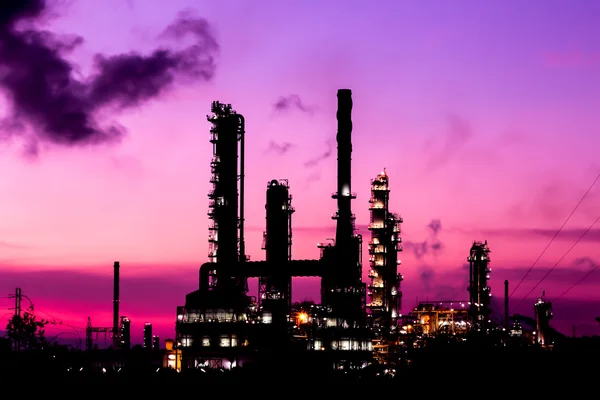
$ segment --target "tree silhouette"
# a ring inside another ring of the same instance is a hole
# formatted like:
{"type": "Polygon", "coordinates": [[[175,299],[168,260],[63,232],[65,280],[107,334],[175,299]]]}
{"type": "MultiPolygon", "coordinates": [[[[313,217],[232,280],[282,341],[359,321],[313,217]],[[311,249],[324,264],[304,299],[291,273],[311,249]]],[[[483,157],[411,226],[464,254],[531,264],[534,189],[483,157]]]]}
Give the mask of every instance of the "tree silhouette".
{"type": "Polygon", "coordinates": [[[45,326],[51,322],[44,319],[38,319],[33,312],[33,306],[31,306],[21,315],[15,314],[9,321],[6,327],[7,335],[8,338],[12,344],[12,348],[17,351],[26,350],[38,350],[43,348],[47,343],[45,336],[45,326]]]}

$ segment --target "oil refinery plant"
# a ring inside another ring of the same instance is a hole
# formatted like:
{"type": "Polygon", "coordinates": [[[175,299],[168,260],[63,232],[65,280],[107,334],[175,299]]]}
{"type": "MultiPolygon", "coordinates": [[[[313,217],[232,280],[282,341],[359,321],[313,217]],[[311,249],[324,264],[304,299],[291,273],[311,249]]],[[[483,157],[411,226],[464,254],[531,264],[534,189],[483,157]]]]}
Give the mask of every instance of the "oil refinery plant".
{"type": "MultiPolygon", "coordinates": [[[[143,346],[132,345],[132,320],[121,312],[120,290],[121,262],[113,263],[112,326],[95,326],[89,317],[85,331],[85,351],[66,356],[63,371],[89,371],[107,379],[112,374],[158,373],[162,369],[175,375],[204,374],[210,380],[226,371],[234,375],[243,367],[252,381],[254,370],[261,376],[287,375],[297,379],[304,370],[311,379],[327,378],[330,374],[348,377],[383,376],[387,378],[411,373],[430,376],[433,367],[445,368],[450,352],[457,350],[453,365],[462,362],[468,367],[486,350],[509,349],[508,358],[526,348],[534,349],[532,354],[557,354],[574,343],[551,327],[552,303],[546,300],[544,291],[533,305],[533,318],[509,313],[509,281],[504,281],[504,310],[493,309],[490,275],[491,251],[487,241],[473,241],[466,255],[468,267],[464,275],[464,298],[441,298],[418,302],[414,306],[403,304],[402,285],[404,278],[400,255],[403,249],[402,230],[403,218],[390,209],[390,177],[385,168],[370,181],[367,253],[368,267],[363,281],[363,238],[356,228],[352,204],[356,196],[352,191],[352,92],[346,88],[337,92],[337,190],[331,195],[337,206],[332,216],[335,223],[335,238],[317,245],[319,257],[315,259],[293,259],[292,254],[294,209],[288,179],[270,179],[266,185],[265,220],[262,248],[265,252],[265,261],[250,261],[246,255],[244,231],[245,165],[245,119],[228,104],[213,101],[209,117],[212,149],[208,218],[208,260],[200,266],[198,289],[185,295],[185,304],[176,308],[175,339],[154,336],[151,322],[143,322],[143,346]],[[292,302],[292,280],[295,276],[320,278],[320,302],[292,302]],[[258,283],[257,296],[249,296],[248,282],[253,277],[258,283]],[[101,337],[111,345],[107,348],[101,345],[101,337]],[[439,361],[431,361],[435,352],[439,361]]],[[[26,297],[18,287],[14,295],[16,316],[21,317],[21,299],[26,297]]],[[[21,352],[21,341],[17,340],[11,348],[16,355],[21,352]]]]}
{"type": "Polygon", "coordinates": [[[521,316],[508,319],[508,282],[505,283],[505,318],[501,323],[491,322],[489,250],[487,242],[474,242],[468,255],[469,273],[466,299],[443,299],[418,303],[408,314],[403,314],[399,252],[402,251],[401,216],[389,210],[389,178],[385,169],[371,181],[368,257],[368,284],[362,281],[362,237],[356,230],[351,201],[357,197],[352,191],[351,166],[352,142],[352,95],[349,89],[339,89],[337,95],[337,190],[332,196],[338,206],[332,217],[336,222],[335,241],[319,244],[319,259],[297,260],[292,258],[292,216],[294,212],[288,180],[275,178],[266,184],[266,229],[263,235],[264,261],[250,261],[246,255],[244,232],[244,185],[245,119],[228,104],[213,102],[208,120],[211,124],[210,135],[213,151],[210,163],[212,189],[209,194],[209,260],[199,268],[199,289],[186,295],[184,306],[177,307],[176,334],[177,368],[230,368],[259,360],[270,360],[274,357],[311,359],[337,369],[359,369],[373,363],[394,364],[405,362],[406,349],[425,346],[428,339],[442,334],[457,338],[484,337],[500,331],[502,341],[526,339],[521,323],[531,323],[536,331],[533,340],[544,346],[551,346],[553,331],[550,327],[551,305],[541,298],[535,306],[536,318],[533,322],[521,316]],[[292,277],[318,277],[321,281],[321,304],[292,302],[292,277]],[[258,297],[248,296],[248,278],[258,278],[258,297]]]}

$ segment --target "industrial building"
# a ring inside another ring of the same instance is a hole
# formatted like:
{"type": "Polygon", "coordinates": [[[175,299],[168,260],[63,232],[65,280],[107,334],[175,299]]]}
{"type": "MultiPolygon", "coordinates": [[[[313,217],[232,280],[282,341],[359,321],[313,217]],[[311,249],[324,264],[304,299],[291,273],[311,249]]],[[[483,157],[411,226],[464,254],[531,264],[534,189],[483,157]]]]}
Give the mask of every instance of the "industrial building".
{"type": "MultiPolygon", "coordinates": [[[[186,295],[185,305],[177,307],[176,338],[169,346],[177,353],[176,362],[182,368],[207,367],[230,368],[259,360],[267,361],[275,357],[291,359],[300,355],[337,369],[358,369],[374,362],[398,363],[407,349],[426,345],[427,338],[442,334],[461,337],[475,331],[487,336],[491,328],[508,330],[508,302],[506,302],[504,323],[493,325],[490,317],[489,250],[487,242],[474,242],[469,253],[468,299],[421,302],[407,314],[402,313],[402,274],[398,272],[399,254],[402,250],[401,225],[404,219],[389,210],[389,178],[385,169],[371,181],[369,261],[369,286],[362,281],[362,236],[356,232],[352,201],[356,196],[352,191],[351,167],[352,153],[352,95],[349,89],[340,89],[337,94],[337,189],[332,196],[336,203],[336,210],[332,217],[336,222],[335,238],[331,242],[319,243],[320,257],[312,260],[295,260],[292,256],[292,217],[294,211],[289,181],[277,178],[267,182],[265,211],[266,227],[263,236],[264,261],[250,261],[246,255],[244,235],[245,119],[228,104],[213,102],[208,120],[211,124],[210,135],[213,151],[210,164],[212,189],[209,193],[209,260],[200,267],[198,290],[186,295]],[[321,303],[292,303],[292,277],[320,277],[321,283],[321,303]],[[254,298],[248,295],[248,278],[258,278],[258,297],[254,298]]],[[[535,305],[541,316],[548,315],[547,310],[535,305]]],[[[548,338],[538,335],[541,344],[548,338]]]]}
{"type": "MultiPolygon", "coordinates": [[[[265,225],[262,248],[265,252],[265,261],[250,261],[246,254],[244,233],[245,159],[245,119],[228,104],[213,101],[209,117],[212,149],[209,201],[208,259],[199,269],[198,289],[185,295],[185,305],[177,307],[175,339],[166,338],[164,349],[160,350],[160,337],[153,335],[152,322],[143,323],[143,350],[131,346],[131,318],[120,314],[120,262],[113,263],[113,325],[108,327],[93,326],[90,317],[86,328],[86,363],[95,369],[117,371],[127,368],[125,360],[146,359],[152,366],[176,369],[205,368],[230,369],[250,363],[311,365],[350,373],[379,363],[390,375],[396,366],[411,364],[411,351],[425,348],[440,338],[444,342],[494,341],[506,345],[533,345],[550,350],[563,336],[551,328],[552,303],[545,300],[545,292],[534,305],[535,318],[509,314],[508,280],[504,282],[504,315],[494,315],[491,308],[490,267],[490,249],[487,241],[474,241],[468,251],[467,299],[436,299],[419,302],[403,314],[401,283],[405,278],[399,273],[403,217],[390,211],[390,178],[385,168],[370,181],[368,263],[368,283],[362,282],[363,237],[357,232],[352,204],[356,196],[352,191],[352,92],[341,88],[337,94],[337,189],[332,195],[336,209],[332,216],[335,223],[335,239],[318,244],[319,257],[315,259],[294,259],[292,250],[293,238],[292,219],[294,210],[289,180],[277,178],[267,181],[265,195],[265,225]],[[292,281],[294,277],[320,277],[321,302],[292,303],[292,281]],[[258,278],[258,297],[249,296],[248,278],[258,278]],[[105,352],[97,350],[100,335],[113,347],[105,352]]],[[[15,309],[19,314],[21,293],[17,288],[15,309]]]]}
{"type": "Polygon", "coordinates": [[[536,327],[535,337],[538,344],[544,347],[550,347],[553,345],[552,330],[550,326],[550,321],[553,316],[552,303],[544,300],[545,292],[543,292],[541,298],[540,296],[534,306],[536,327]]]}
{"type": "Polygon", "coordinates": [[[372,350],[372,336],[367,324],[365,295],[367,286],[362,281],[362,237],[356,233],[354,216],[350,201],[356,197],[351,190],[351,159],[352,105],[351,90],[338,90],[338,180],[337,190],[332,197],[337,201],[335,242],[320,246],[321,258],[314,260],[293,260],[291,256],[292,235],[291,220],[293,210],[287,181],[277,179],[270,181],[267,187],[266,224],[263,247],[266,252],[266,261],[250,262],[245,255],[244,236],[244,118],[232,109],[231,105],[214,102],[208,119],[211,123],[211,142],[213,146],[211,165],[213,188],[209,194],[209,216],[212,222],[209,231],[209,261],[200,267],[199,290],[186,295],[186,305],[177,309],[177,321],[176,344],[182,348],[182,366],[211,365],[241,365],[245,360],[255,358],[257,353],[267,354],[269,350],[280,349],[323,352],[334,366],[362,366],[370,359],[372,350]],[[306,322],[311,324],[310,335],[294,335],[291,305],[291,278],[295,276],[313,276],[321,278],[322,303],[306,322]],[[248,295],[248,277],[259,277],[259,298],[255,302],[248,295]]]}
{"type": "Polygon", "coordinates": [[[368,287],[368,302],[366,306],[369,313],[369,325],[374,336],[374,349],[376,359],[383,363],[392,362],[391,358],[396,351],[400,341],[398,326],[399,319],[402,315],[401,306],[402,293],[400,287],[403,277],[398,271],[399,260],[398,252],[402,251],[401,227],[402,219],[399,215],[389,212],[389,178],[385,169],[371,181],[371,196],[369,200],[370,220],[368,228],[371,232],[371,239],[369,243],[369,257],[370,269],[368,273],[370,280],[368,287]]]}
{"type": "Polygon", "coordinates": [[[152,325],[149,321],[144,324],[143,337],[143,347],[147,349],[152,349],[153,345],[152,325]]]}
{"type": "Polygon", "coordinates": [[[489,256],[490,251],[487,241],[483,242],[475,241],[471,247],[470,254],[467,259],[469,263],[469,314],[472,327],[477,331],[486,332],[489,327],[490,320],[489,319],[491,311],[490,309],[491,289],[488,285],[488,281],[490,277],[491,270],[488,266],[490,261],[489,256]]]}

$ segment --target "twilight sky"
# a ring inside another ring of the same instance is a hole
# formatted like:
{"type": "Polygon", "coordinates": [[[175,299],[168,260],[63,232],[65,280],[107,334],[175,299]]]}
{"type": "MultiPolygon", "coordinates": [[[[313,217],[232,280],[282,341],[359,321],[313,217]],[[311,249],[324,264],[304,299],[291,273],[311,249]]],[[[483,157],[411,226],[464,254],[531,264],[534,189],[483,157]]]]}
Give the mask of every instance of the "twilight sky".
{"type": "MultiPolygon", "coordinates": [[[[501,303],[505,278],[511,285],[511,311],[533,315],[533,300],[545,290],[547,299],[555,302],[553,325],[565,333],[596,334],[600,331],[594,317],[600,315],[600,270],[568,290],[600,262],[600,222],[564,256],[600,214],[600,182],[594,186],[557,238],[526,276],[527,272],[600,172],[600,115],[597,110],[600,99],[600,3],[594,0],[529,2],[414,1],[140,0],[48,0],[47,13],[27,24],[13,25],[0,5],[0,228],[0,290],[3,296],[21,287],[42,317],[52,316],[82,330],[89,315],[96,326],[111,326],[112,262],[121,261],[121,311],[132,319],[134,341],[139,341],[144,321],[151,321],[162,338],[174,335],[175,309],[198,284],[198,267],[207,260],[207,197],[211,149],[206,118],[213,100],[229,103],[246,118],[247,251],[253,261],[263,259],[261,248],[266,184],[270,179],[289,178],[294,208],[294,258],[318,258],[316,243],[333,236],[335,178],[336,89],[353,90],[353,190],[359,194],[353,205],[359,228],[368,224],[369,180],[386,167],[391,181],[391,209],[404,217],[402,265],[405,314],[419,300],[466,300],[466,258],[473,240],[488,240],[492,253],[491,291],[501,303]],[[75,67],[70,71],[48,52],[25,52],[48,43],[75,67]],[[427,245],[439,240],[443,248],[434,254],[427,245]],[[442,224],[436,235],[428,226],[435,219],[442,224]],[[57,36],[31,35],[31,30],[52,32],[57,36]]],[[[293,299],[319,298],[318,280],[296,279],[293,299]]],[[[10,314],[11,300],[0,298],[0,324],[3,328],[10,314]]],[[[366,281],[368,231],[363,230],[365,262],[363,272],[366,281]]]]}

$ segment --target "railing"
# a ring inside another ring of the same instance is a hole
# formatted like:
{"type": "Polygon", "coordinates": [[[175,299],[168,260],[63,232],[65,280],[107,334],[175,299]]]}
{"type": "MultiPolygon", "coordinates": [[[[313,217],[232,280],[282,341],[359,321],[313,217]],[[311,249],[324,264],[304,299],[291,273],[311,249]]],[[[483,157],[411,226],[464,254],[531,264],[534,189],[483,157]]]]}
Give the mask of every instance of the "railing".
{"type": "Polygon", "coordinates": [[[353,199],[354,199],[357,197],[357,193],[356,192],[352,192],[344,194],[341,194],[337,192],[333,192],[331,196],[334,198],[343,197],[349,197],[353,199]]]}
{"type": "Polygon", "coordinates": [[[371,188],[372,191],[389,191],[389,186],[387,185],[372,185],[371,188]]]}

